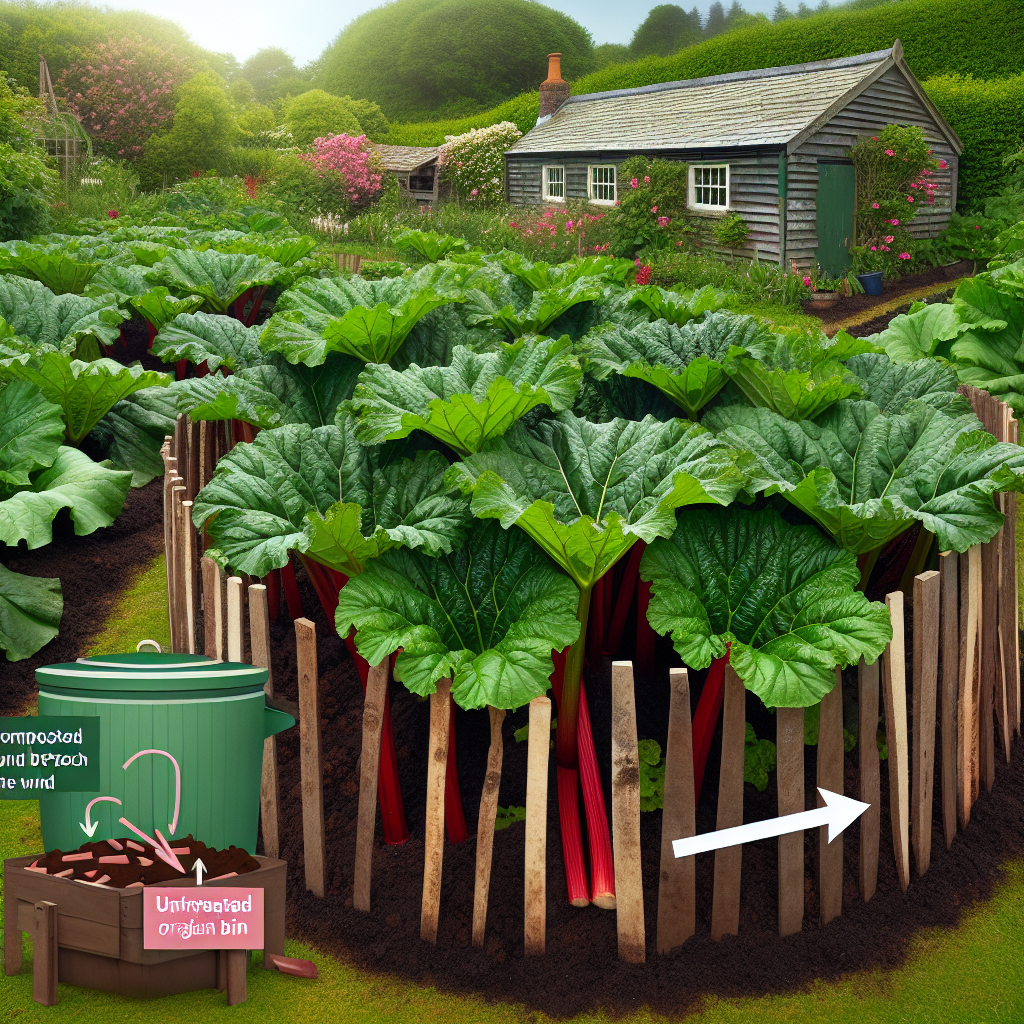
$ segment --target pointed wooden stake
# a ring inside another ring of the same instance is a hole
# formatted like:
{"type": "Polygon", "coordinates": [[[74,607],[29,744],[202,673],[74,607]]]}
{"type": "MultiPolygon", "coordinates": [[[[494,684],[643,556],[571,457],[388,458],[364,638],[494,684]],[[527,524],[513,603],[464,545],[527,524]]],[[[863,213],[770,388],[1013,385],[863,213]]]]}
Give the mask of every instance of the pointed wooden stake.
{"type": "Polygon", "coordinates": [[[918,877],[923,875],[930,866],[936,721],[936,700],[940,615],[940,574],[934,570],[914,577],[913,686],[913,741],[911,749],[913,759],[912,802],[913,807],[912,838],[918,877]]]}
{"type": "Polygon", "coordinates": [[[303,817],[303,837],[305,884],[307,889],[322,898],[325,894],[326,856],[323,801],[322,751],[318,684],[318,667],[315,624],[308,619],[300,618],[295,620],[298,682],[300,746],[300,771],[303,817]]]}
{"type": "MultiPolygon", "coordinates": [[[[804,708],[776,708],[778,811],[779,816],[805,811],[804,730],[804,708]]],[[[802,929],[804,910],[804,831],[778,836],[779,935],[783,936],[799,933],[802,929]]]]}
{"type": "Polygon", "coordinates": [[[908,888],[910,880],[909,821],[909,781],[904,630],[904,609],[902,592],[896,591],[886,596],[886,603],[892,620],[893,638],[885,652],[883,679],[884,687],[891,817],[894,851],[899,882],[904,891],[908,888]]]}
{"type": "MultiPolygon", "coordinates": [[[[276,736],[265,737],[261,780],[260,803],[260,823],[265,856],[277,859],[280,851],[279,834],[279,787],[276,748],[276,736]]],[[[264,686],[265,695],[269,698],[274,697],[274,686],[270,640],[269,610],[266,585],[254,584],[248,588],[249,600],[249,630],[253,665],[267,669],[268,679],[264,686]]]]}
{"type": "Polygon", "coordinates": [[[551,719],[551,702],[547,696],[539,696],[530,701],[525,836],[524,898],[524,952],[527,956],[544,954],[546,946],[546,852],[548,795],[548,771],[551,719]]]}
{"type": "Polygon", "coordinates": [[[877,738],[879,721],[880,659],[869,665],[861,658],[858,669],[859,709],[858,730],[858,754],[860,777],[859,799],[870,806],[860,818],[859,882],[862,899],[869,901],[876,892],[880,841],[880,762],[877,738]]]}
{"type": "Polygon", "coordinates": [[[372,860],[377,801],[377,792],[382,730],[389,672],[389,663],[386,657],[380,664],[370,667],[364,699],[362,730],[362,749],[360,763],[360,779],[354,876],[353,905],[355,909],[366,913],[370,912],[372,860]]]}
{"type": "Polygon", "coordinates": [[[982,545],[982,580],[987,583],[982,588],[981,658],[979,668],[979,685],[980,689],[979,770],[987,792],[991,792],[995,775],[995,737],[994,704],[998,666],[998,592],[999,570],[999,541],[996,539],[982,545]]]}
{"type": "MultiPolygon", "coordinates": [[[[743,783],[745,732],[745,686],[730,665],[725,668],[723,716],[723,736],[716,830],[743,825],[743,783]]],[[[727,934],[737,934],[739,925],[742,845],[715,850],[715,859],[711,935],[715,941],[727,934]]]]}
{"type": "Polygon", "coordinates": [[[948,551],[940,554],[942,663],[942,680],[939,736],[941,753],[943,830],[947,850],[951,845],[957,829],[957,703],[959,684],[959,626],[960,622],[958,569],[959,557],[956,552],[948,551]]]}
{"type": "Polygon", "coordinates": [[[243,654],[244,615],[242,598],[243,590],[243,580],[237,576],[227,578],[227,661],[232,662],[243,662],[243,654]]]}
{"type": "Polygon", "coordinates": [[[490,741],[486,774],[480,804],[478,822],[472,939],[474,946],[484,947],[494,835],[503,757],[502,723],[507,712],[489,706],[490,728],[490,741]]]}
{"type": "Polygon", "coordinates": [[[439,916],[444,845],[444,797],[449,738],[451,679],[444,679],[437,683],[436,692],[430,696],[430,731],[426,802],[426,818],[424,838],[424,871],[421,914],[421,939],[436,945],[439,916]]]}
{"type": "MultiPolygon", "coordinates": [[[[819,732],[817,758],[817,786],[842,795],[844,791],[844,754],[842,676],[841,669],[835,668],[836,684],[821,701],[819,713],[819,732]]],[[[820,922],[823,927],[842,912],[843,836],[839,836],[829,842],[827,825],[819,829],[819,876],[820,922]]],[[[824,801],[818,792],[816,806],[824,806],[824,801]]]]}

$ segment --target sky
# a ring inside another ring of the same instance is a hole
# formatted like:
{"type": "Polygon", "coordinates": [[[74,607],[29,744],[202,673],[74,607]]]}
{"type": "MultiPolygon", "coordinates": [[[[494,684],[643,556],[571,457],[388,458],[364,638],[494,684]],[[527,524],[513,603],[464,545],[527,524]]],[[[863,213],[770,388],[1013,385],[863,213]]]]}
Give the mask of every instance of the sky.
{"type": "MultiPolygon", "coordinates": [[[[139,10],[176,21],[200,46],[218,52],[230,52],[241,62],[263,47],[278,46],[288,51],[299,66],[315,58],[351,20],[368,10],[381,5],[379,0],[204,0],[104,0],[103,6],[139,10]]],[[[647,0],[638,4],[626,4],[619,0],[547,0],[547,5],[570,15],[591,32],[595,43],[628,43],[636,27],[646,16],[648,10],[662,0],[647,0]]],[[[775,0],[740,0],[747,11],[771,13],[775,0]]],[[[705,14],[711,0],[675,0],[688,10],[695,4],[705,14]]]]}

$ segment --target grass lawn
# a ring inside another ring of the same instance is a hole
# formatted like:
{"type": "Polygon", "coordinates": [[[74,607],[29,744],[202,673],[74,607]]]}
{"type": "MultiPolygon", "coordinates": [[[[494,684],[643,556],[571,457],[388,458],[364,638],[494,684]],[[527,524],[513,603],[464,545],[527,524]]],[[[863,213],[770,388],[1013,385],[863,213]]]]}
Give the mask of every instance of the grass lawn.
{"type": "MultiPolygon", "coordinates": [[[[966,913],[958,929],[923,932],[914,939],[906,967],[897,972],[862,971],[834,984],[819,983],[793,994],[752,999],[709,999],[700,1011],[686,1018],[689,1024],[795,1024],[826,1021],[832,1024],[989,1024],[1017,1024],[1024,1019],[1024,862],[1008,862],[992,899],[966,913]]],[[[288,941],[287,954],[315,961],[321,978],[308,981],[261,970],[259,952],[254,955],[248,978],[248,1002],[228,1009],[222,993],[210,990],[147,1001],[135,1001],[60,984],[58,1007],[40,1007],[32,1001],[31,946],[25,938],[25,961],[17,976],[0,978],[0,1021],[100,1024],[128,1021],[144,1024],[188,1024],[198,1021],[310,1022],[416,1024],[542,1024],[551,1018],[518,1005],[487,1003],[475,997],[454,996],[359,969],[292,940],[288,941]]],[[[167,639],[162,557],[136,579],[115,608],[90,654],[132,650],[138,638],[167,639]]],[[[42,847],[37,803],[29,801],[0,801],[0,859],[41,851],[42,847]]],[[[628,1024],[654,1024],[667,1018],[641,1011],[628,1018],[628,1024]]],[[[575,1017],[577,1024],[595,1024],[609,1020],[603,1013],[575,1017]]]]}

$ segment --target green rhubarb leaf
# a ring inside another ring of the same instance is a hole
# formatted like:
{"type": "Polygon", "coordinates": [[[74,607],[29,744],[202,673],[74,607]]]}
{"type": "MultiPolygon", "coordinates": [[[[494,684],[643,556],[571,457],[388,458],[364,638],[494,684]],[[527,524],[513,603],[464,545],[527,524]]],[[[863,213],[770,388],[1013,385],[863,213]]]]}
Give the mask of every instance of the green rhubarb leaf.
{"type": "Polygon", "coordinates": [[[92,277],[82,293],[88,296],[114,294],[123,298],[144,294],[150,287],[143,268],[135,266],[125,266],[109,263],[101,266],[92,277]]]}
{"type": "Polygon", "coordinates": [[[670,538],[657,540],[646,549],[640,565],[641,578],[652,583],[648,620],[659,634],[671,633],[676,651],[691,668],[704,669],[731,644],[730,666],[767,707],[805,707],[819,701],[835,685],[835,668],[856,663],[862,657],[871,664],[893,637],[887,609],[856,590],[860,575],[854,554],[837,546],[812,527],[788,524],[772,508],[752,512],[735,505],[727,509],[695,508],[680,511],[678,527],[670,538]]]}
{"type": "Polygon", "coordinates": [[[39,578],[16,573],[0,564],[0,649],[5,650],[7,661],[18,661],[31,657],[58,634],[63,608],[63,601],[60,580],[39,578]]]}
{"type": "Polygon", "coordinates": [[[158,331],[181,314],[195,313],[203,303],[203,297],[198,295],[187,295],[180,299],[171,294],[166,287],[157,286],[131,298],[130,304],[158,331]]]}
{"type": "Polygon", "coordinates": [[[246,327],[234,317],[212,315],[200,312],[194,314],[182,313],[161,328],[154,340],[151,352],[166,363],[175,363],[181,360],[188,360],[196,366],[206,362],[208,370],[212,372],[222,367],[232,371],[236,371],[265,362],[266,358],[260,347],[259,341],[261,330],[260,326],[246,327]]]}
{"type": "Polygon", "coordinates": [[[639,310],[646,307],[652,319],[666,321],[676,326],[682,326],[695,320],[706,314],[724,309],[735,297],[728,292],[722,291],[711,286],[704,286],[694,291],[674,292],[652,285],[647,285],[636,290],[628,305],[639,310]]]}
{"type": "Polygon", "coordinates": [[[613,284],[622,285],[635,274],[635,266],[631,261],[607,256],[593,256],[557,264],[530,261],[518,253],[505,252],[497,261],[506,272],[512,274],[534,291],[540,291],[566,287],[584,278],[593,279],[590,283],[613,284]]]}
{"type": "Polygon", "coordinates": [[[200,252],[189,250],[174,250],[152,267],[148,275],[152,284],[165,286],[176,295],[199,295],[203,297],[205,310],[215,313],[226,313],[233,302],[252,287],[273,285],[286,273],[286,269],[273,260],[256,255],[222,253],[211,249],[200,252]]]}
{"type": "Polygon", "coordinates": [[[174,433],[177,410],[174,395],[170,388],[152,387],[134,393],[114,405],[90,432],[90,440],[95,441],[113,468],[130,470],[132,474],[131,488],[141,488],[164,472],[160,450],[165,437],[174,433]]]}
{"type": "Polygon", "coordinates": [[[18,256],[17,261],[18,269],[30,275],[58,295],[69,293],[81,295],[91,278],[104,266],[101,261],[91,260],[84,254],[55,251],[49,247],[38,247],[35,252],[27,252],[18,256]]]}
{"type": "Polygon", "coordinates": [[[574,306],[584,302],[591,302],[601,298],[604,292],[602,285],[593,278],[582,277],[563,287],[547,289],[533,293],[527,304],[511,303],[499,308],[492,298],[482,291],[475,289],[471,292],[467,307],[467,322],[472,325],[482,324],[502,330],[514,338],[534,333],[544,333],[551,324],[574,306]]]}
{"type": "Polygon", "coordinates": [[[52,541],[52,520],[62,508],[68,508],[77,536],[84,536],[112,523],[121,510],[131,482],[131,473],[110,469],[94,462],[76,448],[60,447],[52,465],[35,475],[29,488],[18,491],[0,502],[0,541],[12,546],[24,539],[30,551],[52,541]]]}
{"type": "Polygon", "coordinates": [[[708,314],[704,320],[677,327],[665,320],[639,324],[631,328],[618,325],[605,325],[587,334],[576,347],[586,373],[601,381],[618,374],[644,380],[658,388],[686,413],[688,418],[696,419],[702,407],[722,389],[737,359],[747,354],[747,347],[768,333],[755,319],[726,312],[708,314]]]}
{"type": "Polygon", "coordinates": [[[99,421],[118,401],[140,390],[151,387],[165,387],[170,381],[170,376],[154,371],[145,371],[139,365],[128,367],[109,359],[84,362],[52,351],[42,356],[37,367],[12,365],[8,372],[37,386],[45,399],[62,409],[68,443],[77,446],[99,421]]]}
{"type": "Polygon", "coordinates": [[[362,443],[371,445],[408,436],[413,430],[422,430],[464,455],[478,451],[486,441],[502,435],[516,421],[540,404],[559,412],[570,407],[580,386],[581,372],[568,339],[523,338],[492,353],[476,353],[460,346],[454,350],[451,366],[410,367],[401,373],[384,364],[369,364],[360,377],[351,405],[359,417],[355,435],[362,443]]]}
{"type": "Polygon", "coordinates": [[[28,486],[32,472],[53,465],[64,437],[64,424],[60,408],[45,399],[37,386],[27,381],[15,380],[0,391],[0,496],[6,496],[14,488],[28,486]]]}
{"type": "Polygon", "coordinates": [[[468,247],[466,239],[430,231],[425,232],[420,230],[406,229],[395,235],[393,239],[394,248],[401,253],[415,253],[433,264],[445,258],[450,254],[456,252],[464,252],[468,247]]]}
{"type": "Polygon", "coordinates": [[[865,400],[872,402],[886,415],[902,412],[910,400],[919,400],[935,407],[959,414],[970,410],[970,404],[957,390],[959,383],[956,372],[949,364],[937,359],[924,359],[901,364],[894,362],[886,354],[866,353],[849,358],[845,364],[858,380],[865,400]]]}
{"type": "Polygon", "coordinates": [[[698,425],[679,420],[662,423],[649,416],[640,422],[620,420],[594,424],[565,412],[528,430],[520,423],[449,470],[448,482],[472,497],[471,509],[480,518],[498,518],[505,529],[518,524],[583,588],[591,588],[639,538],[649,543],[675,529],[674,508],[693,503],[707,502],[730,503],[747,481],[736,462],[739,455],[698,425]]]}
{"type": "Polygon", "coordinates": [[[462,708],[516,709],[548,691],[552,650],[561,650],[578,638],[580,625],[576,617],[579,591],[521,531],[506,531],[495,523],[476,525],[456,551],[434,558],[408,548],[386,552],[341,590],[335,623],[341,636],[355,626],[357,650],[373,665],[399,650],[394,676],[415,694],[426,695],[435,692],[438,680],[452,678],[452,697],[462,708]]]}
{"type": "Polygon", "coordinates": [[[910,363],[934,356],[949,357],[950,343],[958,337],[964,327],[953,306],[945,303],[931,303],[916,311],[894,317],[885,330],[866,339],[881,347],[894,363],[910,363]]]}

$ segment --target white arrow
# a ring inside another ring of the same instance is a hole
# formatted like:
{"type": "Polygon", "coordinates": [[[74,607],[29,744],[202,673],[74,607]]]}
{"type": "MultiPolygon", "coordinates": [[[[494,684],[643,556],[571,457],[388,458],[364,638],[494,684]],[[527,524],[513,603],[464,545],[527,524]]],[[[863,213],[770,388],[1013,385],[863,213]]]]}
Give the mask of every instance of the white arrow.
{"type": "Polygon", "coordinates": [[[673,840],[673,855],[678,858],[749,842],[828,825],[828,842],[832,841],[869,808],[870,804],[854,800],[819,787],[818,791],[826,803],[825,807],[792,814],[686,838],[673,840]]]}
{"type": "Polygon", "coordinates": [[[208,870],[200,857],[195,861],[196,881],[197,886],[202,886],[202,873],[208,870]]]}
{"type": "Polygon", "coordinates": [[[85,822],[79,824],[83,831],[91,838],[92,838],[98,826],[98,822],[90,822],[90,810],[97,802],[106,801],[113,802],[119,805],[122,803],[119,799],[111,796],[100,796],[90,801],[87,805],[85,811],[85,822]]]}

